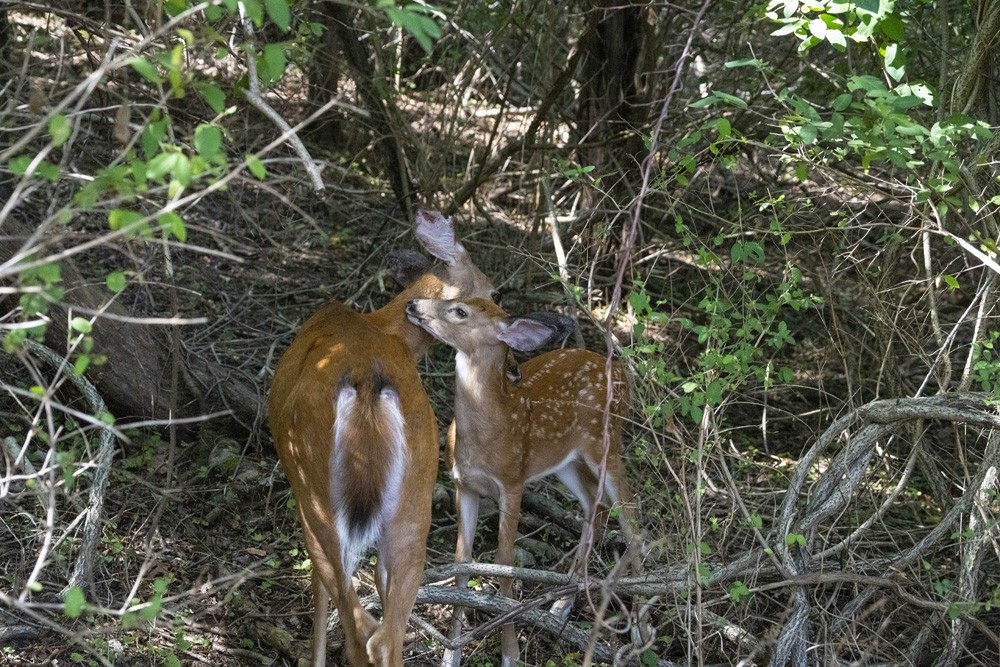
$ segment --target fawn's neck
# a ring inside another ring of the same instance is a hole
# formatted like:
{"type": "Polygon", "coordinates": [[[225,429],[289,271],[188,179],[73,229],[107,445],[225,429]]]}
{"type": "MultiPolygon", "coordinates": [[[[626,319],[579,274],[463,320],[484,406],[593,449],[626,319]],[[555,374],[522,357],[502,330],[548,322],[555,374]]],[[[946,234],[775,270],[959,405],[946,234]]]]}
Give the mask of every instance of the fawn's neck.
{"type": "Polygon", "coordinates": [[[521,409],[513,384],[506,378],[507,350],[504,345],[478,349],[474,355],[459,351],[456,356],[456,400],[455,417],[461,430],[467,435],[475,433],[494,433],[504,430],[521,409]]]}

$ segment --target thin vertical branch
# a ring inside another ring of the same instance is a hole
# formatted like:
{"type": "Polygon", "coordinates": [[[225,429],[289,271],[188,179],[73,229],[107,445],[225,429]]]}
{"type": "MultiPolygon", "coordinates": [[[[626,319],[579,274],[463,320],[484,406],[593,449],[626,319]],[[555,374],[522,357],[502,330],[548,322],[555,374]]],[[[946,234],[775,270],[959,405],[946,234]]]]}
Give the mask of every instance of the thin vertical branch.
{"type": "MultiPolygon", "coordinates": [[[[659,139],[664,123],[668,116],[674,96],[682,87],[685,68],[692,53],[693,40],[713,0],[704,0],[693,20],[683,49],[675,65],[673,82],[664,99],[652,131],[648,151],[641,168],[641,185],[631,209],[631,219],[624,242],[621,246],[614,284],[604,324],[606,339],[606,355],[605,374],[607,387],[603,420],[603,447],[602,472],[605,468],[610,447],[610,428],[611,408],[614,397],[613,369],[614,339],[612,332],[615,315],[621,304],[624,278],[631,260],[643,211],[643,205],[654,175],[659,147],[659,139]]],[[[585,532],[585,538],[580,544],[581,558],[587,560],[592,546],[593,526],[596,520],[597,508],[596,502],[587,519],[590,529],[585,532]]],[[[604,491],[605,476],[601,473],[598,477],[597,498],[601,498],[604,491]]],[[[592,664],[592,656],[589,651],[584,658],[584,665],[592,664]]],[[[588,596],[588,602],[594,607],[593,601],[588,596]]]]}

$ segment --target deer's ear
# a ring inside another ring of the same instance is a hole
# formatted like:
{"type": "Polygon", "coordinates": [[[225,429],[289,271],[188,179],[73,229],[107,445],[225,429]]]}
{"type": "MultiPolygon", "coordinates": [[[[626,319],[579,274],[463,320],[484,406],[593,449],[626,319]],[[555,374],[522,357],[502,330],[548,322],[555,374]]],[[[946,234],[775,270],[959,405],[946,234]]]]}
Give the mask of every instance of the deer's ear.
{"type": "Polygon", "coordinates": [[[540,322],[549,326],[552,330],[552,335],[548,342],[552,344],[560,344],[570,335],[575,332],[577,328],[577,324],[576,320],[558,313],[547,311],[539,311],[523,316],[526,318],[540,322]]]}
{"type": "Polygon", "coordinates": [[[438,259],[450,265],[457,263],[466,253],[465,249],[455,236],[451,218],[445,216],[437,211],[422,210],[417,211],[415,218],[415,234],[418,240],[425,250],[438,259]]]}
{"type": "Polygon", "coordinates": [[[514,349],[523,352],[531,352],[546,344],[552,340],[555,330],[547,324],[533,318],[519,317],[508,320],[497,336],[498,340],[502,341],[514,349]]]}
{"type": "Polygon", "coordinates": [[[418,252],[411,250],[397,250],[389,253],[386,262],[388,271],[396,282],[403,288],[407,287],[423,275],[431,270],[431,261],[425,256],[418,252]]]}

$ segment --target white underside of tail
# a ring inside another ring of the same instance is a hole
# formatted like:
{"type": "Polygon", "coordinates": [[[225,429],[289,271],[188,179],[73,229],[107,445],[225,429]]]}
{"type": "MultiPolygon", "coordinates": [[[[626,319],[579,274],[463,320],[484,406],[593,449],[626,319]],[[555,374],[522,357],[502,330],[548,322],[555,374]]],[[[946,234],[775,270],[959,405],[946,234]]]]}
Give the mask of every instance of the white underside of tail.
{"type": "Polygon", "coordinates": [[[334,455],[330,460],[330,500],[334,508],[337,532],[341,542],[341,561],[343,570],[348,577],[353,573],[362,554],[378,540],[386,523],[392,519],[399,505],[406,462],[405,433],[405,423],[398,394],[393,389],[386,387],[380,392],[377,410],[381,414],[387,435],[384,445],[390,452],[385,486],[381,495],[381,506],[373,515],[372,521],[360,531],[351,531],[341,498],[344,485],[343,475],[345,470],[344,460],[348,453],[344,444],[344,435],[347,427],[355,417],[357,397],[357,391],[352,387],[343,387],[338,395],[336,402],[337,417],[334,430],[334,455]]]}

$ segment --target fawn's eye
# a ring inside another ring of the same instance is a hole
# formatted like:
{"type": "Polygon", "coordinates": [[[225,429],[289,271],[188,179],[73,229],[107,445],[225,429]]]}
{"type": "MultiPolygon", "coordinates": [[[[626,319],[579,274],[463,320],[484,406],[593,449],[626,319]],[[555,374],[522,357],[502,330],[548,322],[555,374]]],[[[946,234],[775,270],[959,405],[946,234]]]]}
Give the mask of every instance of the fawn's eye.
{"type": "Polygon", "coordinates": [[[458,318],[463,319],[467,317],[468,313],[464,308],[460,307],[456,307],[452,310],[458,318]]]}
{"type": "Polygon", "coordinates": [[[491,298],[494,304],[501,305],[502,298],[502,294],[498,291],[493,291],[491,294],[491,298]]]}

